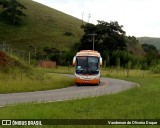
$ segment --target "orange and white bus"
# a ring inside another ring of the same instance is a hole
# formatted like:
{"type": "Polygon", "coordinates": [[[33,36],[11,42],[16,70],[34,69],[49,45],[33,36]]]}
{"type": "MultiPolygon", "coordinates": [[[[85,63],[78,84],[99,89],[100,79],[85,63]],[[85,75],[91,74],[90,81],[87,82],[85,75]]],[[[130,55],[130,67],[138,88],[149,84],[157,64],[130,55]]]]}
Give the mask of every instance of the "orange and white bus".
{"type": "Polygon", "coordinates": [[[73,61],[73,65],[75,65],[75,82],[77,85],[84,84],[99,84],[100,82],[100,65],[102,65],[102,59],[100,53],[96,51],[92,50],[83,50],[79,52],[75,55],[77,56],[74,56],[73,61]]]}

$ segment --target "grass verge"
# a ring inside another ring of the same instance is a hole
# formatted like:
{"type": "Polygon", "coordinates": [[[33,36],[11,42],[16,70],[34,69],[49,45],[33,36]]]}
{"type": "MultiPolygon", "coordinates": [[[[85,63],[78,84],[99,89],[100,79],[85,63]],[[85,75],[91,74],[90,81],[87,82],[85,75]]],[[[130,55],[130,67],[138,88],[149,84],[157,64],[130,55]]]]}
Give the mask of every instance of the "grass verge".
{"type": "Polygon", "coordinates": [[[8,93],[25,92],[39,91],[44,90],[50,90],[54,89],[67,87],[73,85],[74,83],[73,78],[68,78],[70,77],[63,76],[56,74],[49,74],[43,71],[38,70],[34,70],[32,71],[26,72],[24,73],[23,71],[7,73],[0,73],[0,92],[1,94],[8,93]]]}

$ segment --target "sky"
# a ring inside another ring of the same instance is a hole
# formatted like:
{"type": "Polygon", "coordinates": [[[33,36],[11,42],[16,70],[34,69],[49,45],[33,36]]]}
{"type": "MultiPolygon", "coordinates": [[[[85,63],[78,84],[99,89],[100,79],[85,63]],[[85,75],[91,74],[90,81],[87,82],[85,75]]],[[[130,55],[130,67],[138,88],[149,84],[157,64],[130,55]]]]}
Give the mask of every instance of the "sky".
{"type": "Polygon", "coordinates": [[[119,25],[124,25],[123,29],[126,33],[126,35],[130,36],[141,37],[145,36],[152,37],[160,37],[160,18],[159,14],[160,10],[160,0],[33,0],[35,1],[43,4],[68,14],[78,18],[82,20],[83,16],[83,20],[90,23],[97,24],[97,20],[102,20],[107,22],[114,21],[118,21],[119,25]]]}

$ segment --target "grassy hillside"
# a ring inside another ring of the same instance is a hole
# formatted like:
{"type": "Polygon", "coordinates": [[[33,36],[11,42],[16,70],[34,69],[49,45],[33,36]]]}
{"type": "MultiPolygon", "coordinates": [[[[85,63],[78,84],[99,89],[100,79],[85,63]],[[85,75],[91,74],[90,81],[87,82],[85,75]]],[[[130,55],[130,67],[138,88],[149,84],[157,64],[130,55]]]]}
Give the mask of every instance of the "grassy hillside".
{"type": "Polygon", "coordinates": [[[5,23],[0,20],[0,43],[5,42],[11,44],[16,47],[26,49],[28,44],[32,44],[36,45],[38,49],[42,49],[47,46],[50,47],[55,47],[60,48],[63,50],[67,50],[71,46],[70,45],[79,40],[83,32],[81,28],[80,29],[81,22],[82,21],[78,19],[68,15],[61,12],[48,7],[30,0],[19,0],[21,3],[27,7],[27,10],[23,10],[27,16],[22,18],[22,25],[18,26],[10,25],[6,23],[5,23]],[[65,31],[73,34],[69,36],[64,35],[65,31]]]}
{"type": "Polygon", "coordinates": [[[157,48],[160,52],[160,38],[144,37],[142,37],[138,38],[138,39],[142,45],[144,43],[151,44],[157,47],[157,48]]]}
{"type": "MultiPolygon", "coordinates": [[[[83,34],[83,30],[80,27],[82,22],[81,20],[71,16],[64,13],[48,7],[44,5],[38,3],[31,0],[19,0],[21,3],[27,7],[27,10],[24,10],[24,12],[27,16],[26,17],[22,17],[22,21],[21,25],[12,25],[8,23],[6,23],[1,20],[0,21],[0,47],[3,41],[9,44],[12,44],[13,47],[24,50],[29,50],[29,45],[32,44],[36,46],[38,50],[38,51],[43,49],[45,47],[54,47],[58,48],[62,50],[69,50],[70,46],[75,42],[79,41],[79,40],[83,34]],[[67,36],[63,33],[69,33],[72,35],[68,36],[67,36]]],[[[144,55],[145,54],[143,50],[139,44],[128,43],[127,46],[129,51],[133,53],[134,54],[140,55],[144,55]]]]}

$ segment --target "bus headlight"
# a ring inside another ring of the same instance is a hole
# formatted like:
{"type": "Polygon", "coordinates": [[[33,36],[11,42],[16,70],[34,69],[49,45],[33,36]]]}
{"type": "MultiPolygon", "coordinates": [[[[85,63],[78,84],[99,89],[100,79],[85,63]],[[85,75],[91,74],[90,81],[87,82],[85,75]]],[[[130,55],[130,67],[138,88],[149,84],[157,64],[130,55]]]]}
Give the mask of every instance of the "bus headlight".
{"type": "Polygon", "coordinates": [[[75,73],[75,78],[81,78],[81,76],[76,74],[75,73]]]}

